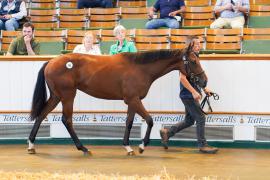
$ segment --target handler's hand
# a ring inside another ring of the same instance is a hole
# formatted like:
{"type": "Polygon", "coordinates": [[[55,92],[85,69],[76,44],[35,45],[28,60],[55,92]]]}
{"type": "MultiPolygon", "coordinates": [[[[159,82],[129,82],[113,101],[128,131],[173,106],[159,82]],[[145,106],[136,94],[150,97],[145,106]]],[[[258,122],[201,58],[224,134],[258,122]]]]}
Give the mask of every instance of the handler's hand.
{"type": "Polygon", "coordinates": [[[212,95],[212,91],[206,87],[203,89],[206,95],[211,96],[212,95]]]}
{"type": "Polygon", "coordinates": [[[192,93],[193,98],[197,101],[200,101],[201,99],[201,95],[196,91],[192,93]]]}

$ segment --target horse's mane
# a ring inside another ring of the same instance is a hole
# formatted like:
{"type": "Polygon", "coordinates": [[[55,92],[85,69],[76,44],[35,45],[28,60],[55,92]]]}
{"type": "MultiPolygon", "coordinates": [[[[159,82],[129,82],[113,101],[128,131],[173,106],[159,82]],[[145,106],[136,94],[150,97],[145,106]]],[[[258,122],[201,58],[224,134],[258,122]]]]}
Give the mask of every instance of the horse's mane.
{"type": "Polygon", "coordinates": [[[160,60],[164,60],[176,57],[178,57],[182,56],[182,51],[177,49],[173,50],[167,50],[161,49],[163,50],[154,50],[141,52],[131,53],[122,53],[122,54],[127,60],[137,64],[146,64],[155,62],[160,60]]]}

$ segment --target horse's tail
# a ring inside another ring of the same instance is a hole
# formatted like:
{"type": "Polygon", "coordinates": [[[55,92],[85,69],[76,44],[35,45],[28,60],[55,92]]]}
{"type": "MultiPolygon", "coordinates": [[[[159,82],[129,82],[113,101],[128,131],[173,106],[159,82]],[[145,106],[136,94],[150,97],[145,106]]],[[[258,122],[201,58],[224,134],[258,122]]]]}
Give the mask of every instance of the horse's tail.
{"type": "Polygon", "coordinates": [[[48,63],[47,61],[42,67],[39,72],[38,75],[37,80],[34,91],[32,102],[32,104],[30,116],[31,120],[33,120],[38,117],[41,113],[46,104],[47,99],[46,84],[45,79],[44,70],[48,63]]]}

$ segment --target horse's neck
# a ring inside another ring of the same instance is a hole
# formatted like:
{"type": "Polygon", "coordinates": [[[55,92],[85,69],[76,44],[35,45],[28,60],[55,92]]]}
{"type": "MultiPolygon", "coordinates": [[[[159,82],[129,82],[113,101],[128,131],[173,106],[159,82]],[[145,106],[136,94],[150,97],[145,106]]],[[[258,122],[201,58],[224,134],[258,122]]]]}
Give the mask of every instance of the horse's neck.
{"type": "Polygon", "coordinates": [[[176,60],[172,59],[168,59],[164,60],[160,60],[154,63],[148,64],[149,67],[145,67],[147,68],[147,72],[151,77],[151,78],[153,81],[162,76],[174,70],[179,69],[177,68],[178,66],[176,60]]]}

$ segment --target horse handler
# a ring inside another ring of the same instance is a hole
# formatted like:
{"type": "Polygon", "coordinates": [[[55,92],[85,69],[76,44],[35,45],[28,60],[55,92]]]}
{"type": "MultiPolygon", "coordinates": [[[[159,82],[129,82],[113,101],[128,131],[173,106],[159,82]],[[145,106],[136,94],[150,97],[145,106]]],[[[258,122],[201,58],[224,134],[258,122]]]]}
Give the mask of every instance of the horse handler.
{"type": "MultiPolygon", "coordinates": [[[[200,106],[201,94],[201,89],[197,84],[196,86],[196,81],[191,81],[191,79],[186,77],[184,74],[180,74],[180,97],[185,107],[185,117],[184,121],[179,122],[174,125],[169,129],[164,129],[164,128],[160,130],[161,141],[165,149],[168,149],[168,144],[169,138],[173,136],[178,132],[184,129],[193,125],[196,120],[197,139],[198,143],[199,151],[203,153],[216,153],[219,149],[208,145],[205,136],[205,119],[206,121],[205,115],[200,106]]],[[[187,47],[193,49],[197,56],[199,56],[200,46],[200,42],[199,38],[195,36],[190,36],[187,42],[187,47]]],[[[210,95],[211,91],[206,87],[203,89],[206,94],[210,95]]]]}

